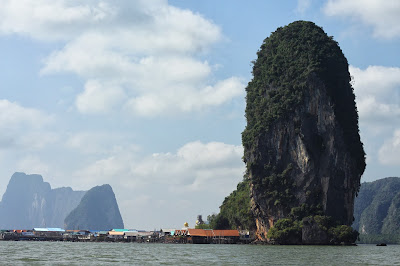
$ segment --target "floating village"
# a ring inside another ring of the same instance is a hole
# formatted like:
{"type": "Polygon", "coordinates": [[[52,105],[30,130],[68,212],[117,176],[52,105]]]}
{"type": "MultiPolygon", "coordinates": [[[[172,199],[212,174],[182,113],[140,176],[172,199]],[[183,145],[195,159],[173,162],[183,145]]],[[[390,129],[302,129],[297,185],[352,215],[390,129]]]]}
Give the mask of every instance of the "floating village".
{"type": "MultiPolygon", "coordinates": [[[[35,228],[28,230],[22,229],[4,230],[0,230],[0,241],[59,241],[82,242],[127,242],[150,243],[166,243],[189,244],[246,244],[251,243],[254,239],[251,232],[244,230],[217,230],[209,229],[189,228],[187,221],[182,229],[164,229],[149,231],[144,230],[126,229],[94,230],[67,230],[60,228],[35,228]]],[[[203,225],[200,214],[196,223],[196,227],[203,225]]]]}

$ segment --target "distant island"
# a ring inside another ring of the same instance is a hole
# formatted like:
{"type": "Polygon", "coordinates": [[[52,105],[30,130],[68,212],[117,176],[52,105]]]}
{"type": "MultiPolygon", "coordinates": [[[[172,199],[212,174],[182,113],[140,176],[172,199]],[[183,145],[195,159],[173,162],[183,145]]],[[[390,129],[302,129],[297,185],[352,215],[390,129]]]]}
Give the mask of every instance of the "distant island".
{"type": "Polygon", "coordinates": [[[30,229],[40,227],[45,227],[75,229],[86,229],[90,228],[102,230],[108,230],[112,228],[123,228],[124,226],[114,194],[110,185],[105,185],[93,188],[88,191],[74,191],[69,187],[52,189],[49,183],[43,181],[42,176],[36,174],[30,175],[18,172],[12,175],[6,190],[0,203],[0,229],[30,229]]]}
{"type": "Polygon", "coordinates": [[[114,193],[110,185],[106,184],[107,185],[97,186],[86,192],[78,206],[67,215],[64,221],[65,223],[65,228],[77,230],[78,229],[90,229],[103,230],[113,228],[124,228],[124,224],[122,219],[114,193]]]}
{"type": "Polygon", "coordinates": [[[249,232],[244,232],[237,230],[207,230],[187,227],[176,229],[163,229],[150,231],[131,229],[125,229],[124,225],[114,193],[111,186],[107,184],[94,187],[87,191],[74,191],[69,187],[52,189],[49,183],[43,181],[43,177],[37,174],[29,175],[18,172],[12,175],[0,205],[0,241],[60,241],[83,242],[98,242],[181,243],[206,244],[213,243],[224,244],[249,243],[251,239],[249,232]]]}
{"type": "Polygon", "coordinates": [[[377,244],[381,243],[400,244],[400,177],[388,177],[371,182],[365,182],[361,184],[361,188],[355,201],[354,216],[354,220],[353,227],[360,232],[360,242],[377,244]]]}

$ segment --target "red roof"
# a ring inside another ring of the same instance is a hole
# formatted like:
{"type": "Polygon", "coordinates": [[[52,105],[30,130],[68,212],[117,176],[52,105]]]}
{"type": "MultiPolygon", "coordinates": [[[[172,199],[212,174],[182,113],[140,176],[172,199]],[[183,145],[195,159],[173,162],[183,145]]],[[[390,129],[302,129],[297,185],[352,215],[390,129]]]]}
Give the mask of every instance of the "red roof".
{"type": "Polygon", "coordinates": [[[197,229],[188,229],[188,235],[193,236],[212,237],[230,237],[235,236],[239,237],[239,233],[238,230],[215,230],[197,229]]]}
{"type": "Polygon", "coordinates": [[[229,236],[227,237],[231,236],[231,237],[235,236],[239,237],[239,231],[237,230],[213,230],[215,236],[217,237],[222,236],[222,237],[229,236]]]}
{"type": "Polygon", "coordinates": [[[212,231],[214,230],[197,229],[188,229],[188,235],[192,236],[196,236],[211,237],[213,236],[213,232],[212,231]]]}

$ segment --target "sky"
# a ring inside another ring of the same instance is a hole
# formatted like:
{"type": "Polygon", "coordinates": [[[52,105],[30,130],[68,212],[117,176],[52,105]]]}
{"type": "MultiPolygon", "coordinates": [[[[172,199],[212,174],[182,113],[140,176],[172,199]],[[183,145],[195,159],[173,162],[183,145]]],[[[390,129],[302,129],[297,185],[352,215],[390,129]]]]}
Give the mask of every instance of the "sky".
{"type": "Polygon", "coordinates": [[[367,182],[390,176],[400,176],[400,3],[396,0],[328,0],[324,1],[308,0],[289,1],[187,0],[78,0],[0,0],[0,196],[4,193],[12,173],[40,174],[53,187],[71,186],[74,190],[87,190],[96,185],[109,184],[113,187],[126,228],[146,229],[179,228],[186,222],[193,227],[197,214],[207,215],[218,212],[220,204],[242,179],[245,170],[241,134],[245,127],[245,87],[252,78],[252,63],[264,39],[278,28],[297,20],[313,21],[337,41],[348,61],[359,114],[360,133],[367,155],[367,168],[361,180],[367,182]]]}

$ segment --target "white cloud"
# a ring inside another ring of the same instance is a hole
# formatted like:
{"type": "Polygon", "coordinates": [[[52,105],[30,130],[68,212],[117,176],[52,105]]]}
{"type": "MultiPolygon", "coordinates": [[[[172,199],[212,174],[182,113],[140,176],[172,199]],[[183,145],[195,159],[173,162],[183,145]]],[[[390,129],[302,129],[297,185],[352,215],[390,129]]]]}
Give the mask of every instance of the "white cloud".
{"type": "Polygon", "coordinates": [[[336,16],[347,17],[372,27],[374,36],[390,39],[391,38],[400,37],[400,1],[396,0],[388,0],[384,1],[376,0],[328,0],[324,8],[325,14],[329,16],[336,16]]]}
{"type": "Polygon", "coordinates": [[[12,0],[0,0],[1,7],[0,12],[0,32],[9,34],[16,33],[29,35],[34,38],[43,39],[67,39],[79,33],[80,28],[85,27],[92,27],[99,24],[106,25],[115,15],[115,10],[108,4],[104,2],[92,3],[82,1],[73,3],[69,1],[61,0],[48,1],[44,0],[33,1],[25,0],[18,1],[12,0]]]}
{"type": "Polygon", "coordinates": [[[361,69],[350,65],[349,69],[351,74],[354,78],[354,90],[356,97],[356,101],[360,119],[360,131],[362,139],[365,145],[370,172],[374,172],[372,168],[374,164],[395,165],[399,164],[400,147],[398,143],[400,131],[396,130],[400,122],[400,68],[379,66],[370,66],[365,69],[361,69]]]}
{"type": "Polygon", "coordinates": [[[39,157],[32,155],[27,155],[17,162],[16,167],[16,171],[21,172],[36,174],[44,175],[48,175],[49,173],[49,166],[45,163],[41,161],[39,157]]]}
{"type": "Polygon", "coordinates": [[[310,7],[312,3],[312,0],[298,0],[297,3],[297,5],[296,12],[302,15],[304,15],[304,14],[310,7]]]}
{"type": "MultiPolygon", "coordinates": [[[[241,180],[244,170],[244,165],[241,159],[243,152],[243,147],[216,142],[204,143],[198,141],[189,143],[180,148],[176,153],[156,153],[143,158],[138,157],[136,153],[137,149],[131,147],[127,149],[119,150],[114,154],[102,159],[98,160],[76,173],[75,176],[79,176],[80,182],[82,177],[95,179],[87,181],[88,185],[91,181],[108,180],[118,177],[122,181],[126,181],[130,180],[135,186],[156,184],[168,184],[172,186],[178,185],[183,186],[187,189],[196,190],[203,189],[210,184],[223,184],[225,181],[234,179],[237,181],[241,180]]],[[[220,186],[213,186],[212,190],[228,192],[232,190],[232,187],[220,186]]]]}
{"type": "Polygon", "coordinates": [[[360,122],[374,126],[378,124],[384,124],[390,121],[400,121],[400,68],[379,66],[370,66],[364,70],[350,65],[349,71],[354,78],[354,85],[353,85],[356,97],[357,106],[360,117],[360,122]]]}
{"type": "MultiPolygon", "coordinates": [[[[236,184],[242,178],[244,170],[244,165],[241,159],[243,152],[242,147],[216,142],[212,142],[205,144],[198,142],[193,142],[185,145],[178,150],[175,154],[169,153],[154,154],[146,158],[132,167],[132,172],[134,176],[140,177],[151,182],[157,180],[157,183],[169,184],[171,189],[176,186],[189,190],[202,190],[206,189],[209,191],[229,193],[235,187],[227,187],[223,185],[231,180],[236,180],[236,184]],[[151,177],[150,180],[145,177],[151,177]]],[[[235,181],[232,186],[236,186],[235,181]]]]}
{"type": "MultiPolygon", "coordinates": [[[[89,131],[76,132],[78,133],[68,134],[65,138],[64,143],[66,148],[84,155],[97,155],[97,157],[116,153],[123,150],[122,146],[129,146],[132,152],[139,151],[139,148],[132,144],[130,145],[126,144],[134,142],[128,137],[120,133],[109,132],[89,131]]],[[[134,134],[130,133],[129,136],[134,134]]]]}
{"type": "Polygon", "coordinates": [[[240,95],[242,95],[244,86],[240,79],[234,77],[219,82],[213,86],[199,87],[183,87],[178,85],[170,88],[165,91],[160,91],[157,93],[145,93],[137,97],[132,98],[127,102],[125,107],[134,113],[144,116],[164,115],[166,112],[173,113],[184,112],[201,110],[206,107],[213,106],[217,106],[234,98],[240,95]]]}
{"type": "Polygon", "coordinates": [[[243,94],[244,85],[237,77],[229,77],[224,80],[213,81],[212,68],[208,62],[198,59],[210,46],[223,38],[219,27],[199,14],[171,6],[167,1],[110,1],[94,2],[90,0],[74,2],[64,0],[16,1],[0,0],[2,4],[0,15],[0,33],[7,34],[13,33],[27,35],[40,40],[64,42],[64,47],[51,53],[43,62],[42,75],[67,72],[74,73],[87,81],[83,92],[78,95],[75,103],[77,110],[83,113],[105,113],[115,110],[123,110],[146,116],[161,115],[172,113],[197,111],[207,107],[220,105],[228,102],[233,98],[243,94]]]}
{"type": "Polygon", "coordinates": [[[45,114],[38,110],[31,108],[22,107],[22,106],[15,102],[11,102],[5,99],[0,99],[0,129],[4,130],[9,129],[26,127],[26,126],[34,128],[39,128],[51,122],[53,118],[50,116],[45,114]]]}
{"type": "Polygon", "coordinates": [[[122,102],[125,96],[124,90],[118,86],[103,84],[95,80],[89,80],[85,85],[84,92],[78,95],[76,101],[76,106],[79,111],[83,113],[97,113],[106,112],[110,111],[114,107],[122,102]]]}
{"type": "Polygon", "coordinates": [[[380,147],[379,154],[379,162],[385,165],[395,165],[399,166],[400,164],[400,129],[399,129],[394,132],[392,139],[386,140],[381,148],[380,147]]]}
{"type": "Polygon", "coordinates": [[[350,65],[350,69],[351,75],[355,76],[355,80],[354,89],[369,93],[389,93],[395,88],[400,86],[400,68],[396,67],[374,66],[370,66],[364,70],[350,65]]]}
{"type": "Polygon", "coordinates": [[[50,125],[54,121],[54,117],[53,117],[33,108],[27,108],[22,106],[17,103],[2,99],[0,102],[0,149],[19,148],[23,148],[27,150],[33,150],[40,149],[47,145],[56,141],[57,136],[54,134],[45,130],[46,126],[50,125]]]}
{"type": "Polygon", "coordinates": [[[389,104],[381,102],[374,97],[375,96],[368,96],[360,97],[360,100],[358,100],[357,105],[360,116],[363,122],[386,123],[389,121],[395,121],[400,119],[400,108],[399,104],[389,104]]]}

